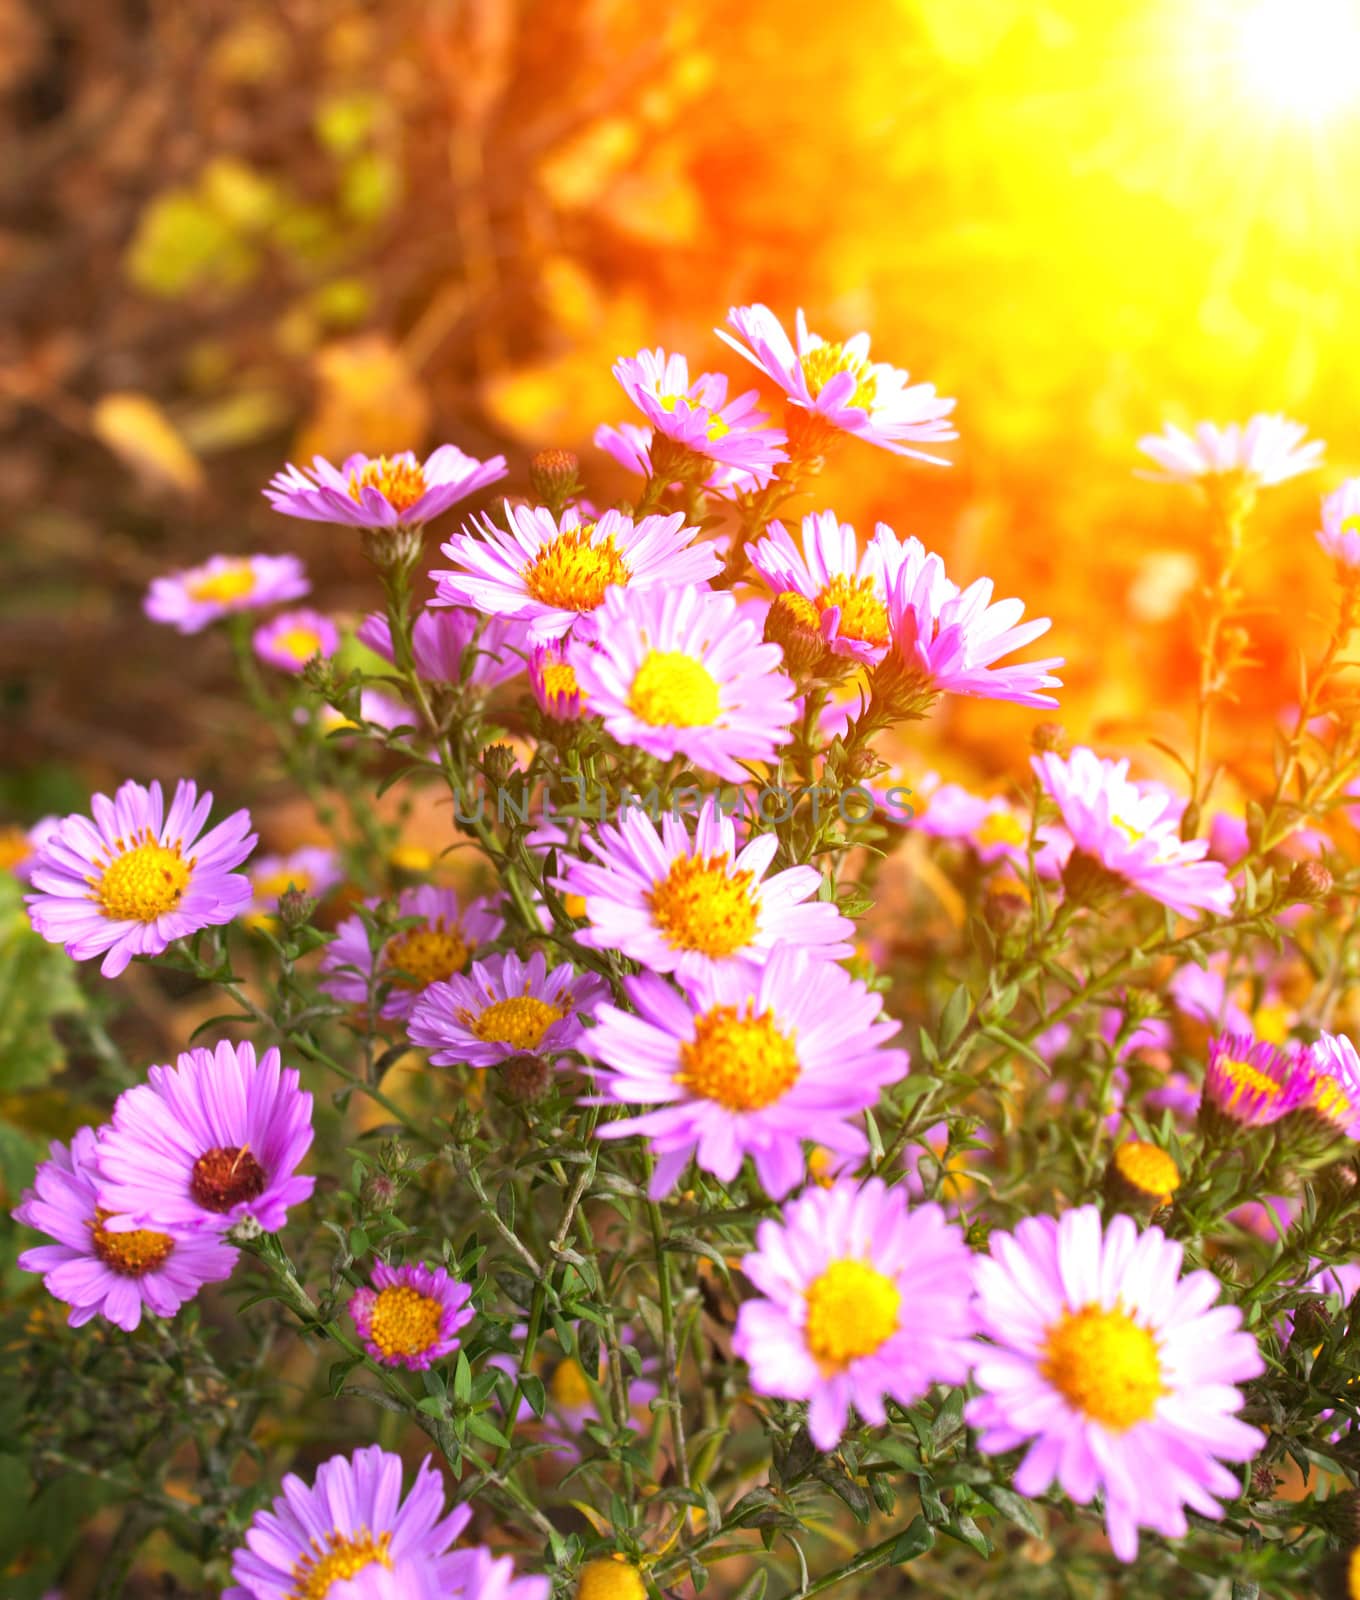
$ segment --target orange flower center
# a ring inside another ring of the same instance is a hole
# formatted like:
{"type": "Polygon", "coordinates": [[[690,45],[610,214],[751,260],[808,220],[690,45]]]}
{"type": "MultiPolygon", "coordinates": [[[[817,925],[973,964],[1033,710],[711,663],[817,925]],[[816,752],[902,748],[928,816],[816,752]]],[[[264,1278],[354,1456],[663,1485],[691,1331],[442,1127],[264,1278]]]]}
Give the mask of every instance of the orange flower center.
{"type": "Polygon", "coordinates": [[[743,1016],[736,1007],[722,1004],[695,1018],[695,1040],[682,1042],[679,1052],[681,1070],[676,1080],[696,1094],[735,1112],[758,1111],[776,1102],[796,1084],[800,1069],[793,1037],[779,1030],[771,1011],[743,1016]]]}
{"type": "Polygon", "coordinates": [[[835,607],[840,609],[838,632],[846,638],[876,646],[884,646],[889,642],[890,632],[888,612],[872,578],[853,578],[840,573],[818,594],[816,604],[820,613],[835,607]]]}
{"type": "Polygon", "coordinates": [[[326,1600],[334,1583],[352,1577],[371,1566],[392,1569],[393,1563],[389,1552],[391,1533],[385,1532],[375,1538],[366,1528],[348,1536],[337,1531],[325,1535],[324,1542],[311,1539],[311,1553],[302,1556],[292,1570],[293,1586],[286,1600],[326,1600]]]}
{"type": "Polygon", "coordinates": [[[89,1223],[93,1248],[101,1261],[114,1272],[126,1277],[141,1277],[163,1265],[174,1250],[174,1240],[166,1234],[150,1230],[137,1230],[126,1232],[110,1232],[102,1225],[114,1214],[102,1208],[97,1208],[89,1223]]]}
{"type": "Polygon", "coordinates": [[[445,981],[465,967],[475,945],[466,940],[458,926],[447,926],[444,918],[438,917],[431,923],[395,937],[388,943],[384,959],[389,967],[400,969],[395,981],[404,988],[423,988],[437,981],[445,981]]]}
{"type": "Polygon", "coordinates": [[[655,922],[672,948],[693,950],[711,957],[727,957],[750,943],[757,930],[757,910],[751,871],[728,872],[730,857],[724,852],[706,858],[685,856],[675,859],[665,878],[656,883],[648,895],[655,922]]]}
{"type": "Polygon", "coordinates": [[[1159,1397],[1169,1392],[1163,1378],[1157,1342],[1151,1332],[1135,1323],[1118,1305],[1108,1311],[1093,1303],[1076,1312],[1065,1312],[1048,1331],[1040,1372],[1070,1403],[1090,1419],[1120,1433],[1152,1416],[1159,1397]]]}
{"type": "Polygon", "coordinates": [[[369,488],[377,489],[397,512],[405,511],[427,492],[423,468],[412,460],[402,456],[390,458],[382,456],[370,461],[361,469],[352,470],[349,479],[349,494],[357,503],[362,504],[362,490],[369,488]]]}
{"type": "Polygon", "coordinates": [[[387,1358],[416,1355],[429,1349],[438,1340],[443,1311],[441,1303],[409,1286],[399,1285],[383,1289],[377,1296],[370,1315],[370,1338],[387,1358]]]}
{"type": "Polygon", "coordinates": [[[627,585],[632,575],[611,535],[593,543],[594,523],[566,530],[541,549],[523,575],[530,594],[544,604],[561,610],[583,612],[594,610],[600,605],[608,587],[627,585]]]}

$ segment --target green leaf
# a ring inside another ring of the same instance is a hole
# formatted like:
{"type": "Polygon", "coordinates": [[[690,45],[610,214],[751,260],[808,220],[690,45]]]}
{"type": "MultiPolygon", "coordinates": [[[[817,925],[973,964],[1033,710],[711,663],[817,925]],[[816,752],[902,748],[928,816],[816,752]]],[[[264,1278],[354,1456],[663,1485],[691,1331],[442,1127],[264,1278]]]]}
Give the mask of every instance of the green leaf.
{"type": "Polygon", "coordinates": [[[467,1417],[467,1431],[475,1437],[500,1448],[507,1448],[511,1442],[482,1414],[474,1412],[467,1417]]]}
{"type": "Polygon", "coordinates": [[[893,1546],[888,1559],[890,1564],[904,1564],[918,1557],[933,1548],[935,1541],[934,1530],[919,1513],[893,1546]]]}
{"type": "Polygon", "coordinates": [[[954,990],[944,1008],[937,1032],[937,1037],[940,1048],[945,1051],[950,1049],[962,1032],[972,1011],[972,998],[966,985],[959,985],[954,990]]]}
{"type": "Polygon", "coordinates": [[[59,947],[49,944],[31,928],[17,882],[7,874],[0,876],[0,1091],[6,1092],[44,1083],[65,1067],[64,1051],[52,1028],[55,1018],[77,1014],[85,1010],[85,1001],[76,980],[76,966],[59,947]]]}
{"type": "Polygon", "coordinates": [[[1005,1518],[1034,1538],[1044,1538],[1044,1530],[1030,1502],[1007,1486],[992,1483],[977,1485],[975,1492],[1005,1518]]]}

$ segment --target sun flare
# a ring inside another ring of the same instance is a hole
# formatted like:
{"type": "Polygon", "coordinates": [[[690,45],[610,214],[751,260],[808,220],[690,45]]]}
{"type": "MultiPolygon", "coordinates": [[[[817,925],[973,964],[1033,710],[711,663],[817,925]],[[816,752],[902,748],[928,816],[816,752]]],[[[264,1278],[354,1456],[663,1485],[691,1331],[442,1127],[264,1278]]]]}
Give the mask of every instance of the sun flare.
{"type": "Polygon", "coordinates": [[[1356,99],[1360,81],[1360,0],[1260,0],[1247,9],[1241,23],[1239,46],[1241,67],[1252,90],[1283,111],[1314,120],[1332,114],[1356,99]]]}

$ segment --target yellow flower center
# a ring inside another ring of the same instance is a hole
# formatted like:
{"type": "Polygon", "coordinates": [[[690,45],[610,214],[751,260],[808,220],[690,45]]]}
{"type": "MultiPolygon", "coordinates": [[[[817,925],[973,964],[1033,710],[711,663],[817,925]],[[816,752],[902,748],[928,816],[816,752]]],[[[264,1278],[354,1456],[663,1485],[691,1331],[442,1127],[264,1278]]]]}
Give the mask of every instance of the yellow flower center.
{"type": "Polygon", "coordinates": [[[443,1310],[439,1300],[421,1294],[409,1285],[387,1287],[378,1293],[370,1314],[370,1339],[388,1359],[421,1354],[437,1342],[443,1310]]]}
{"type": "Polygon", "coordinates": [[[286,1600],[326,1600],[332,1585],[342,1579],[350,1578],[374,1564],[390,1570],[393,1565],[389,1552],[391,1533],[385,1532],[375,1538],[367,1529],[351,1535],[334,1532],[326,1534],[324,1544],[313,1538],[311,1542],[311,1554],[304,1554],[292,1570],[293,1585],[286,1600]]]}
{"type": "Polygon", "coordinates": [[[92,1245],[97,1256],[111,1270],[123,1276],[140,1277],[160,1268],[173,1252],[175,1242],[171,1236],[151,1230],[137,1230],[126,1232],[110,1232],[102,1225],[114,1214],[98,1207],[89,1222],[92,1245]]]}
{"type": "Polygon", "coordinates": [[[1360,535],[1360,513],[1353,513],[1343,519],[1340,525],[1340,530],[1343,535],[1349,533],[1360,535]]]}
{"type": "Polygon", "coordinates": [[[1113,814],[1110,819],[1110,825],[1124,836],[1128,844],[1138,844],[1145,836],[1144,831],[1136,828],[1122,818],[1113,814]]]}
{"type": "Polygon", "coordinates": [[[818,633],[820,625],[820,613],[816,604],[797,591],[784,591],[776,598],[773,609],[782,612],[784,618],[796,625],[818,633]]]}
{"type": "Polygon", "coordinates": [[[256,586],[255,572],[248,561],[239,561],[230,564],[215,572],[191,579],[186,585],[189,595],[196,601],[226,605],[250,595],[256,586]]]}
{"type": "Polygon", "coordinates": [[[0,827],[0,871],[11,871],[25,861],[32,852],[25,830],[17,826],[0,827]]]}
{"type": "Polygon", "coordinates": [[[805,1336],[809,1351],[825,1369],[842,1370],[852,1362],[875,1353],[898,1329],[902,1298],[898,1285],[883,1273],[861,1261],[847,1259],[835,1261],[807,1286],[805,1336]]]}
{"type": "Polygon", "coordinates": [[[1259,1039],[1272,1044],[1281,1045],[1288,1039],[1290,1028],[1290,1009],[1281,1002],[1268,1002],[1257,1008],[1252,1017],[1252,1032],[1259,1039]]]}
{"type": "Polygon", "coordinates": [[[465,966],[474,946],[466,940],[458,926],[446,927],[445,918],[439,917],[431,923],[395,937],[387,945],[384,960],[388,967],[400,969],[395,981],[402,987],[423,988],[437,981],[446,981],[465,966]]]}
{"type": "Polygon", "coordinates": [[[990,812],[979,826],[976,836],[977,843],[983,846],[998,844],[1021,846],[1026,843],[1028,836],[1027,827],[1020,819],[1008,811],[990,812]]]}
{"type": "Polygon", "coordinates": [[[694,727],[714,725],[720,712],[719,684],[703,664],[680,652],[650,651],[644,658],[634,678],[629,695],[629,708],[648,726],[694,727]]]}
{"type": "Polygon", "coordinates": [[[590,1405],[592,1397],[584,1371],[578,1362],[571,1358],[567,1358],[558,1364],[552,1375],[550,1386],[552,1398],[557,1405],[569,1411],[590,1405]]]}
{"type": "MultiPolygon", "coordinates": [[[[715,442],[723,438],[731,431],[729,426],[717,413],[712,413],[706,429],[706,437],[711,442],[715,442]]],[[[669,394],[658,397],[662,408],[669,413],[674,413],[680,401],[684,399],[688,409],[694,409],[695,405],[688,397],[669,394]]]]}
{"type": "Polygon", "coordinates": [[[723,1005],[711,1009],[695,1018],[695,1040],[680,1043],[680,1071],[677,1081],[697,1095],[736,1112],[758,1111],[778,1101],[797,1081],[800,1070],[794,1040],[778,1028],[770,1011],[742,1016],[736,1007],[723,1005]]]}
{"type": "Polygon", "coordinates": [[[466,1019],[475,1037],[483,1042],[492,1042],[509,1045],[519,1050],[531,1051],[537,1048],[547,1030],[566,1015],[566,1009],[526,995],[496,1002],[488,1006],[476,1019],[466,1019]]]}
{"type": "Polygon", "coordinates": [[[852,372],[858,381],[848,404],[867,410],[872,408],[876,395],[876,379],[870,370],[868,362],[847,352],[842,344],[821,344],[801,358],[801,365],[811,394],[814,400],[833,378],[844,371],[852,372]]]}
{"type": "Polygon", "coordinates": [[[553,662],[545,665],[542,669],[541,678],[542,688],[546,697],[564,696],[568,697],[579,693],[579,686],[574,668],[570,664],[563,662],[553,662]]]}
{"type": "Polygon", "coordinates": [[[300,663],[305,663],[321,651],[321,640],[319,634],[313,629],[299,626],[289,628],[276,635],[272,642],[275,649],[281,653],[300,663]]]}
{"type": "Polygon", "coordinates": [[[752,942],[757,926],[756,900],[752,891],[753,875],[750,871],[728,872],[729,856],[724,853],[705,858],[684,856],[675,859],[665,878],[656,883],[648,896],[654,920],[672,948],[692,950],[711,957],[727,957],[752,942]]]}
{"type": "Polygon", "coordinates": [[[1134,1140],[1119,1146],[1114,1155],[1114,1165],[1119,1175],[1134,1188],[1163,1205],[1169,1203],[1180,1185],[1180,1175],[1174,1160],[1166,1151],[1150,1143],[1134,1140]]]}
{"type": "Polygon", "coordinates": [[[594,523],[564,531],[541,550],[523,574],[529,593],[543,604],[567,611],[587,612],[598,608],[608,587],[628,585],[632,574],[619,551],[612,535],[593,543],[594,523]]]}
{"type": "Polygon", "coordinates": [[[375,487],[398,513],[407,509],[424,495],[426,486],[423,468],[411,460],[401,457],[390,459],[383,455],[369,462],[361,469],[350,471],[349,494],[357,503],[362,504],[362,490],[375,487]]]}
{"type": "Polygon", "coordinates": [[[816,604],[820,613],[835,607],[840,608],[839,633],[847,638],[877,646],[887,645],[890,637],[888,612],[872,578],[853,578],[839,573],[817,596],[816,604]]]}
{"type": "Polygon", "coordinates": [[[645,1600],[647,1591],[638,1569],[620,1557],[596,1559],[586,1563],[580,1571],[577,1590],[577,1600],[645,1600]]]}
{"type": "Polygon", "coordinates": [[[1247,1061],[1226,1058],[1219,1065],[1219,1072],[1227,1080],[1228,1088],[1225,1100],[1220,1101],[1224,1110],[1231,1112],[1247,1093],[1259,1094],[1270,1100],[1276,1100],[1281,1094],[1281,1085],[1247,1061]]]}
{"type": "Polygon", "coordinates": [[[147,829],[143,841],[129,846],[116,840],[116,847],[122,852],[106,864],[96,861],[101,870],[100,877],[87,879],[94,891],[92,896],[111,920],[150,922],[177,907],[190,879],[195,860],[184,861],[178,845],[168,846],[156,842],[147,829]]]}
{"type": "Polygon", "coordinates": [[[1316,1081],[1313,1091],[1313,1107],[1326,1119],[1340,1125],[1348,1124],[1354,1115],[1354,1107],[1349,1097],[1334,1079],[1320,1079],[1316,1081]]]}
{"type": "Polygon", "coordinates": [[[1091,1420],[1120,1432],[1152,1417],[1159,1397],[1169,1392],[1163,1379],[1157,1343],[1150,1331],[1139,1326],[1118,1306],[1108,1311],[1093,1303],[1076,1312],[1066,1312],[1048,1331],[1040,1372],[1069,1402],[1091,1420]]]}

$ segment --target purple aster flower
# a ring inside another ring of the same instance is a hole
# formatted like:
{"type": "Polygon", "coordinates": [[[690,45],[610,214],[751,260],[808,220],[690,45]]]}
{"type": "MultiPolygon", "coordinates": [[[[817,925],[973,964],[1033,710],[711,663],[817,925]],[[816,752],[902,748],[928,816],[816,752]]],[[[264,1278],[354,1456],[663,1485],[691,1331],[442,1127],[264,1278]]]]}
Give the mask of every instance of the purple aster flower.
{"type": "Polygon", "coordinates": [[[394,1592],[402,1599],[422,1593],[418,1585],[431,1584],[437,1596],[456,1591],[469,1554],[451,1549],[470,1519],[470,1507],[458,1505],[445,1517],[444,1487],[432,1457],[423,1460],[409,1494],[402,1498],[402,1459],[374,1445],[345,1456],[333,1456],[318,1469],[313,1486],[289,1473],[270,1510],[257,1513],[233,1559],[234,1586],[224,1591],[225,1600],[334,1600],[339,1580],[368,1576],[371,1568],[384,1569],[401,1584],[394,1592]]]}
{"type": "Polygon", "coordinates": [[[481,462],[448,443],[435,450],[422,465],[412,451],[373,458],[360,454],[350,455],[339,469],[318,455],[309,471],[290,465],[274,477],[264,494],[276,511],[298,518],[363,528],[419,527],[461,500],[506,476],[507,466],[502,455],[481,462]]]}
{"type": "Polygon", "coordinates": [[[337,627],[323,614],[307,607],[281,613],[257,629],[253,636],[253,648],[259,659],[278,670],[298,674],[314,656],[328,659],[336,653],[340,643],[337,627]]]}
{"type": "MultiPolygon", "coordinates": [[[[920,794],[912,826],[926,835],[967,845],[984,865],[1004,861],[1021,868],[1027,864],[1030,829],[1029,819],[1025,812],[1003,796],[981,797],[954,783],[944,783],[920,794]]],[[[1057,876],[1071,850],[1071,840],[1063,831],[1043,825],[1039,828],[1035,866],[1044,876],[1057,876]]]]}
{"type": "Polygon", "coordinates": [[[253,1045],[219,1042],[214,1049],[200,1048],[179,1055],[175,1066],[151,1066],[147,1083],[125,1091],[115,1103],[112,1120],[98,1147],[102,1201],[121,1215],[110,1220],[113,1228],[155,1225],[223,1234],[239,1222],[252,1221],[268,1233],[283,1227],[289,1209],[310,1197],[316,1179],[296,1173],[313,1140],[311,1095],[301,1090],[298,1071],[282,1068],[279,1049],[269,1048],[258,1061],[253,1045]]]}
{"type": "Polygon", "coordinates": [[[1076,747],[1066,759],[1052,752],[1032,756],[1032,765],[1043,786],[1057,806],[1074,845],[1064,880],[1070,884],[1081,863],[1093,863],[1110,876],[1189,918],[1204,910],[1224,915],[1230,912],[1235,894],[1222,863],[1207,859],[1208,841],[1180,839],[1180,817],[1185,804],[1160,785],[1130,781],[1128,760],[1102,760],[1086,747],[1076,747]]]}
{"type": "Polygon", "coordinates": [[[469,973],[430,986],[410,1015],[407,1032],[412,1043],[429,1051],[432,1065],[488,1068],[518,1056],[553,1056],[578,1047],[585,1031],[583,1017],[593,1014],[605,989],[601,978],[581,974],[565,962],[548,971],[544,954],[537,950],[525,962],[512,951],[473,965],[469,973]]]}
{"type": "Polygon", "coordinates": [[[790,681],[778,668],[782,657],[778,646],[762,642],[759,628],[730,594],[676,586],[660,592],[630,593],[613,590],[606,595],[596,641],[572,639],[566,653],[592,711],[616,740],[665,758],[680,755],[725,780],[739,782],[750,775],[740,763],[773,761],[778,747],[790,741],[790,726],[796,714],[790,681]]]}
{"type": "Polygon", "coordinates": [[[888,364],[869,361],[869,335],[861,332],[843,343],[829,343],[809,331],[801,308],[796,315],[796,346],[774,313],[762,304],[730,309],[728,321],[739,337],[715,329],[721,339],[780,386],[790,404],[808,414],[800,431],[790,413],[791,438],[802,453],[819,454],[839,432],[851,434],[893,453],[945,465],[945,459],[911,448],[909,443],[938,443],[958,437],[948,419],[956,401],[939,397],[933,384],[909,385],[907,373],[888,364]]]}
{"type": "Polygon", "coordinates": [[[574,668],[567,660],[561,642],[534,646],[528,665],[529,682],[535,700],[544,715],[559,723],[579,721],[586,713],[586,702],[579,685],[574,668]]]}
{"type": "Polygon", "coordinates": [[[154,579],[143,602],[144,613],[153,621],[174,626],[183,635],[193,635],[230,613],[259,609],[306,595],[311,590],[301,562],[294,555],[233,557],[217,554],[198,566],[154,579]]]}
{"type": "Polygon", "coordinates": [[[269,855],[257,858],[251,865],[248,874],[253,896],[244,913],[251,924],[271,927],[275,924],[280,897],[291,888],[319,900],[344,879],[344,872],[336,851],[321,847],[302,847],[286,855],[269,855]]]}
{"type": "Polygon", "coordinates": [[[875,1178],[862,1185],[840,1178],[826,1188],[813,1188],[786,1207],[780,1221],[763,1220],[756,1231],[757,1250],[745,1256],[741,1268],[763,1297],[741,1304],[733,1341],[734,1352],[748,1364],[756,1393],[809,1402],[809,1433],[820,1450],[833,1450],[845,1431],[851,1406],[872,1426],[886,1423],[885,1395],[907,1407],[937,1382],[960,1383],[967,1381],[975,1323],[971,1307],[972,1257],[959,1228],[949,1224],[938,1204],[909,1209],[904,1193],[875,1178]]]}
{"type": "Polygon", "coordinates": [[[377,1362],[414,1371],[426,1369],[459,1348],[458,1332],[473,1319],[470,1287],[452,1277],[441,1267],[431,1269],[423,1265],[392,1266],[379,1262],[371,1274],[372,1287],[357,1290],[349,1302],[349,1312],[370,1356],[377,1362]]]}
{"type": "Polygon", "coordinates": [[[1234,1416],[1244,1402],[1237,1384],[1266,1370],[1254,1337],[1241,1329],[1240,1309],[1218,1304],[1223,1285],[1207,1270],[1179,1277],[1184,1250],[1154,1226],[1140,1233],[1130,1216],[1118,1215],[1103,1231],[1098,1207],[1089,1206],[1054,1217],[1028,1217],[1011,1233],[995,1233],[974,1271],[979,1321],[990,1342],[977,1347],[974,1377],[982,1393],[965,1408],[982,1450],[992,1454],[1030,1445],[1013,1483],[1027,1497],[1042,1494],[1053,1480],[1079,1505],[1103,1490],[1107,1531],[1118,1559],[1131,1562],[1137,1554],[1139,1526],[1178,1540],[1187,1534],[1186,1505],[1208,1519],[1222,1515],[1216,1496],[1237,1497],[1238,1478],[1220,1463],[1247,1461],[1261,1449],[1265,1436],[1234,1416]]]}
{"type": "Polygon", "coordinates": [[[687,360],[682,354],[667,356],[661,348],[617,361],[611,371],[632,401],[646,417],[655,433],[697,456],[750,476],[760,485],[768,482],[777,466],[787,460],[784,432],[770,427],[767,418],[756,409],[758,394],[754,388],[728,402],[726,376],[704,372],[691,385],[687,360]]]}
{"type": "Polygon", "coordinates": [[[1271,486],[1316,468],[1326,447],[1320,440],[1303,444],[1307,428],[1280,415],[1259,414],[1244,425],[1200,422],[1190,434],[1168,423],[1162,435],[1149,435],[1139,441],[1139,448],[1163,470],[1145,475],[1164,481],[1192,482],[1238,476],[1253,487],[1271,486]]]}
{"type": "Polygon", "coordinates": [[[215,1237],[146,1229],[111,1232],[106,1224],[119,1220],[104,1206],[96,1161],[100,1137],[88,1126],[76,1131],[69,1147],[53,1141],[48,1160],[39,1165],[33,1184],[13,1213],[14,1219],[56,1241],[21,1252],[17,1264],[22,1270],[43,1274],[47,1291],[70,1307],[69,1324],[78,1327],[100,1314],[128,1333],[138,1328],[144,1309],[155,1315],[170,1318],[206,1284],[226,1280],[233,1271],[239,1252],[215,1237]]]}
{"type": "Polygon", "coordinates": [[[652,972],[673,972],[681,980],[740,959],[761,963],[779,940],[801,947],[823,958],[837,960],[852,953],[854,926],[831,902],[813,900],[823,883],[819,869],[799,865],[766,877],[779,843],[774,833],[760,834],[738,852],[735,825],[711,797],[701,809],[693,836],[677,814],[662,816],[660,832],[644,812],[632,808],[621,815],[619,826],[603,825],[583,842],[598,860],[569,860],[559,889],[583,897],[589,926],[576,936],[587,948],[619,950],[652,972]]]}
{"type": "Polygon", "coordinates": [[[26,897],[33,926],[47,941],[62,944],[73,959],[84,960],[103,954],[102,975],[117,977],[135,955],[152,956],[203,928],[230,923],[252,897],[248,877],[232,871],[248,856],[256,843],[248,811],[238,811],[204,835],[202,831],[211,810],[212,794],[199,796],[194,782],[181,780],[167,813],[158,781],[146,787],[129,780],[111,798],[97,793],[91,800],[93,820],[77,814],[65,818],[47,837],[33,861],[29,877],[35,892],[26,897]]]}
{"type": "MultiPolygon", "coordinates": [[[[379,954],[378,993],[387,990],[380,1013],[388,1019],[406,1017],[428,987],[464,971],[477,948],[499,937],[505,925],[496,901],[482,897],[463,905],[454,889],[423,884],[400,891],[395,910],[399,919],[420,918],[418,922],[390,937],[379,954]]],[[[321,987],[336,999],[351,1005],[367,1006],[374,958],[364,920],[356,915],[343,920],[323,958],[321,987]]],[[[370,908],[380,904],[375,900],[366,903],[370,908]]]]}
{"type": "Polygon", "coordinates": [[[1353,571],[1360,568],[1360,478],[1350,478],[1323,501],[1322,510],[1323,527],[1317,534],[1318,543],[1341,567],[1353,571]]]}
{"type": "MultiPolygon", "coordinates": [[[[465,681],[489,689],[523,673],[528,646],[523,625],[497,618],[486,619],[478,635],[478,613],[462,608],[425,610],[417,617],[412,632],[413,656],[418,674],[429,682],[459,685],[465,681]]],[[[375,612],[367,616],[357,631],[358,640],[391,664],[395,661],[389,622],[385,616],[375,612]]]]}
{"type": "Polygon", "coordinates": [[[778,1199],[804,1177],[803,1141],[813,1141],[835,1152],[859,1156],[868,1147],[864,1135],[849,1119],[874,1105],[882,1088],[905,1077],[910,1065],[905,1051],[883,1047],[899,1031],[897,1022],[881,1017],[883,999],[838,967],[791,946],[779,945],[764,965],[734,961],[698,974],[680,991],[652,972],[623,980],[636,1014],[602,1004],[585,1048],[603,1065],[594,1070],[600,1103],[656,1107],[637,1116],[600,1125],[599,1138],[647,1137],[658,1160],[651,1187],[654,1199],[669,1193],[692,1157],[722,1182],[732,1183],[749,1153],[764,1191],[778,1199]]]}
{"type": "Polygon", "coordinates": [[[1302,1053],[1312,1078],[1307,1104],[1320,1116],[1348,1139],[1360,1139],[1360,1056],[1349,1036],[1322,1032],[1316,1041],[1302,1053]]]}
{"type": "Polygon", "coordinates": [[[1280,1050],[1273,1044],[1244,1035],[1222,1034],[1211,1040],[1200,1108],[1202,1122],[1215,1116],[1242,1127],[1261,1127],[1273,1123],[1309,1101],[1315,1080],[1306,1052],[1280,1050]]]}
{"type": "Polygon", "coordinates": [[[558,520],[543,508],[505,504],[506,530],[483,518],[476,531],[461,532],[441,548],[457,569],[431,572],[438,586],[434,605],[468,605],[481,612],[525,621],[533,642],[562,636],[582,618],[593,617],[607,595],[619,589],[645,590],[702,584],[720,570],[721,560],[709,543],[695,543],[699,530],[686,525],[683,514],[648,516],[636,522],[616,511],[607,511],[594,520],[583,520],[580,508],[567,507],[558,520]]]}

